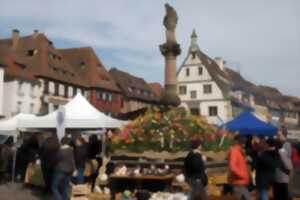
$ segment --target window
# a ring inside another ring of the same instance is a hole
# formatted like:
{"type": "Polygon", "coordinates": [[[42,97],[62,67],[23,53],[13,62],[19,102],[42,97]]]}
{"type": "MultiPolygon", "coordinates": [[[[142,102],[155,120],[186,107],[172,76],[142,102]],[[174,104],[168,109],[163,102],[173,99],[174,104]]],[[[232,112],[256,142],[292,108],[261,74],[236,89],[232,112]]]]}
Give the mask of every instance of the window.
{"type": "Polygon", "coordinates": [[[80,93],[83,94],[81,92],[83,91],[79,88],[77,88],[76,94],[80,93]]]}
{"type": "Polygon", "coordinates": [[[24,96],[24,94],[22,90],[22,82],[18,82],[18,95],[20,96],[24,96]]]}
{"type": "Polygon", "coordinates": [[[112,102],[112,94],[108,94],[108,101],[111,102],[112,102]]]}
{"type": "Polygon", "coordinates": [[[63,84],[59,84],[59,96],[64,96],[65,89],[63,84]]]}
{"type": "Polygon", "coordinates": [[[198,67],[198,75],[202,75],[203,73],[203,68],[202,67],[198,67]]]}
{"type": "Polygon", "coordinates": [[[212,93],[212,85],[211,84],[207,84],[202,87],[204,87],[203,91],[204,89],[204,94],[208,94],[212,93]]]}
{"type": "Polygon", "coordinates": [[[34,85],[30,85],[30,95],[33,99],[35,96],[35,86],[34,85]]]}
{"type": "Polygon", "coordinates": [[[102,94],[102,100],[105,101],[106,99],[106,93],[104,91],[102,94]]]}
{"type": "Polygon", "coordinates": [[[217,106],[210,106],[209,109],[209,116],[217,116],[218,114],[218,110],[217,106]]]}
{"type": "Polygon", "coordinates": [[[73,96],[73,88],[74,87],[70,86],[68,88],[68,96],[71,97],[73,96]]]}
{"type": "Polygon", "coordinates": [[[50,94],[54,94],[55,90],[55,85],[51,80],[49,83],[49,92],[50,94]]]}
{"type": "Polygon", "coordinates": [[[193,99],[197,98],[197,91],[194,90],[190,92],[191,99],[193,99]]]}
{"type": "Polygon", "coordinates": [[[199,108],[191,108],[190,111],[192,115],[200,115],[200,113],[199,108]]]}
{"type": "Polygon", "coordinates": [[[190,75],[190,71],[189,68],[186,68],[186,76],[189,76],[190,75]]]}
{"type": "Polygon", "coordinates": [[[33,113],[34,113],[34,104],[32,102],[30,105],[30,111],[28,112],[33,113]]]}
{"type": "Polygon", "coordinates": [[[186,86],[179,86],[179,94],[184,95],[182,94],[186,94],[186,86]]]}
{"type": "Polygon", "coordinates": [[[17,104],[17,113],[21,113],[22,109],[22,102],[18,101],[17,104]]]}

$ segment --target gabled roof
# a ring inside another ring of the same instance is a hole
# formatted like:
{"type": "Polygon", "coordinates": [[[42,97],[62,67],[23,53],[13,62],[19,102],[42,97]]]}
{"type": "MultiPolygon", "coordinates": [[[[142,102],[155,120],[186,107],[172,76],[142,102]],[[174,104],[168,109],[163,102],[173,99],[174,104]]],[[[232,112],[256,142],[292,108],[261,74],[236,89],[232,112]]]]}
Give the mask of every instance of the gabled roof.
{"type": "Polygon", "coordinates": [[[88,83],[89,87],[92,87],[105,89],[118,92],[120,91],[108,72],[105,68],[100,60],[96,55],[94,51],[91,47],[82,47],[82,48],[60,49],[59,50],[63,56],[63,57],[67,59],[68,61],[72,66],[76,74],[78,74],[84,78],[88,83]]]}
{"type": "Polygon", "coordinates": [[[230,81],[229,81],[226,73],[222,70],[220,68],[217,63],[203,52],[202,52],[198,46],[194,44],[196,35],[194,30],[192,36],[192,40],[194,40],[189,48],[188,54],[187,55],[183,63],[179,69],[178,68],[177,74],[179,73],[184,66],[188,58],[191,54],[195,54],[200,60],[203,66],[204,65],[205,66],[208,72],[212,78],[216,83],[219,87],[224,95],[227,96],[228,93],[230,89],[230,81]]]}
{"type": "Polygon", "coordinates": [[[8,62],[9,66],[6,70],[6,75],[18,75],[25,76],[30,79],[34,79],[36,77],[44,77],[61,81],[66,82],[77,85],[84,85],[84,80],[79,76],[75,73],[71,66],[58,50],[54,47],[52,43],[45,35],[40,33],[35,36],[31,35],[29,36],[19,37],[17,45],[15,49],[12,49],[12,39],[4,39],[0,40],[0,49],[6,49],[7,55],[10,57],[8,62]]]}
{"type": "Polygon", "coordinates": [[[129,98],[137,99],[150,102],[155,102],[159,101],[159,99],[155,93],[152,90],[144,79],[138,77],[123,71],[119,70],[115,68],[111,68],[109,72],[112,78],[114,79],[118,86],[121,90],[123,94],[129,98]]]}
{"type": "Polygon", "coordinates": [[[225,70],[226,73],[228,78],[231,82],[231,86],[232,90],[238,90],[249,91],[249,88],[253,86],[254,86],[254,84],[244,79],[244,77],[238,72],[232,69],[226,67],[225,70]]]}
{"type": "Polygon", "coordinates": [[[38,77],[42,77],[58,81],[64,82],[83,87],[87,87],[100,88],[112,91],[119,92],[119,89],[91,47],[64,49],[59,49],[55,48],[52,42],[42,33],[37,33],[37,34],[21,37],[19,37],[16,48],[12,50],[13,43],[12,38],[0,40],[0,53],[9,67],[6,68],[5,75],[7,79],[16,78],[32,81],[38,77]]]}

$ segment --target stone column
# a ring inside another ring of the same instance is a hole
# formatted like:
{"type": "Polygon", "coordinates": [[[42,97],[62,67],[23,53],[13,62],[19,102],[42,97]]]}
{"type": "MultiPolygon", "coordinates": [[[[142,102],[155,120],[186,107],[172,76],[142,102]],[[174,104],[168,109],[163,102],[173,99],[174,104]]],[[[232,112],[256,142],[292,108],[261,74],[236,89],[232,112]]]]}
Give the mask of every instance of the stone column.
{"type": "Polygon", "coordinates": [[[181,52],[180,45],[177,43],[175,34],[175,30],[177,22],[178,17],[176,12],[172,7],[167,4],[166,5],[166,11],[167,13],[164,19],[164,25],[166,28],[166,41],[164,44],[160,45],[160,50],[162,54],[165,58],[165,90],[162,96],[162,102],[166,105],[178,106],[180,104],[180,100],[178,96],[177,95],[177,85],[176,70],[177,72],[176,65],[176,58],[181,52]]]}

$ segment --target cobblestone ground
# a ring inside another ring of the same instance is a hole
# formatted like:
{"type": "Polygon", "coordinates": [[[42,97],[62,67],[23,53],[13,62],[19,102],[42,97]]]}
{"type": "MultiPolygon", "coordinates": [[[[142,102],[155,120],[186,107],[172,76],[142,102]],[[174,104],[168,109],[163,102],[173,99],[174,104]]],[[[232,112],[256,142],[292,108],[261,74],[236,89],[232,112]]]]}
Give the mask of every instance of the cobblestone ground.
{"type": "Polygon", "coordinates": [[[11,184],[13,183],[7,183],[9,184],[0,185],[0,200],[48,200],[52,199],[48,196],[43,195],[43,193],[37,189],[24,187],[22,184],[17,183],[11,184]]]}

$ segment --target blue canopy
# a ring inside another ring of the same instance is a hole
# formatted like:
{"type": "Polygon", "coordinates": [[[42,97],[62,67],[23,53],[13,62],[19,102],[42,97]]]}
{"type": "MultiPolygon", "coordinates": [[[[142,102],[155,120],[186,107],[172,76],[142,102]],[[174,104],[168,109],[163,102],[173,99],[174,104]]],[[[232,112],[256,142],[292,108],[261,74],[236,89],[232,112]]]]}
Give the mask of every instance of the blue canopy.
{"type": "Polygon", "coordinates": [[[245,111],[232,120],[221,126],[221,127],[226,129],[232,132],[238,132],[242,135],[254,135],[269,136],[273,136],[277,134],[277,128],[271,124],[270,123],[266,123],[262,121],[256,117],[250,112],[249,111],[245,111]]]}

